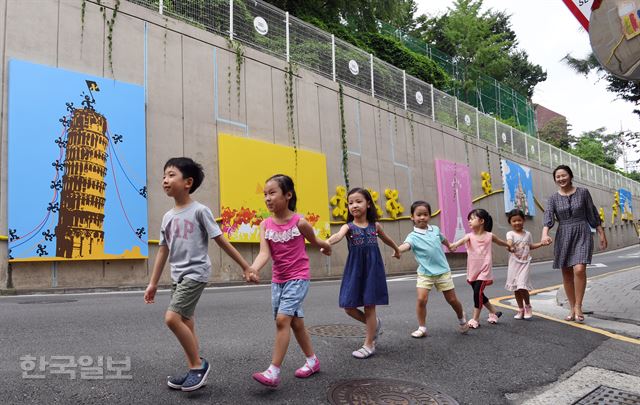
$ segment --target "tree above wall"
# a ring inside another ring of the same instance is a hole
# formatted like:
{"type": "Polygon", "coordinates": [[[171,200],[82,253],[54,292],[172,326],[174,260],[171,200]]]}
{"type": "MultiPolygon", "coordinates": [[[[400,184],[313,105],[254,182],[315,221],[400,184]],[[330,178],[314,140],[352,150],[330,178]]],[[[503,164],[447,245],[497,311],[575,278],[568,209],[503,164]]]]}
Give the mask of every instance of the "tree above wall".
{"type": "Polygon", "coordinates": [[[511,27],[511,16],[502,11],[489,10],[481,11],[483,0],[457,0],[443,15],[433,17],[422,15],[416,18],[417,28],[411,33],[438,49],[452,56],[456,63],[467,68],[469,81],[473,82],[476,78],[472,76],[481,72],[511,87],[518,92],[531,98],[535,85],[546,80],[547,75],[540,66],[528,61],[528,53],[518,48],[517,36],[511,27]]]}

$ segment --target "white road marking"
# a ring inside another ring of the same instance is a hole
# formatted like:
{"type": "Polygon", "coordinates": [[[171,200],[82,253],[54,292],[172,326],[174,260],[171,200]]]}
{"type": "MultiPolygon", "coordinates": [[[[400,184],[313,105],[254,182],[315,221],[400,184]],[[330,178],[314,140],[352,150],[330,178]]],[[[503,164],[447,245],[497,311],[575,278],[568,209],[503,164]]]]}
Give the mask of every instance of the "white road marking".
{"type": "Polygon", "coordinates": [[[638,253],[631,253],[624,255],[618,256],[618,258],[640,258],[640,252],[636,252],[638,253]]]}
{"type": "Polygon", "coordinates": [[[592,263],[587,265],[587,268],[604,268],[608,267],[608,266],[602,263],[592,263]]]}
{"type": "Polygon", "coordinates": [[[413,276],[409,276],[411,277],[406,277],[392,278],[387,280],[388,283],[392,282],[403,281],[415,281],[417,277],[413,276]]]}

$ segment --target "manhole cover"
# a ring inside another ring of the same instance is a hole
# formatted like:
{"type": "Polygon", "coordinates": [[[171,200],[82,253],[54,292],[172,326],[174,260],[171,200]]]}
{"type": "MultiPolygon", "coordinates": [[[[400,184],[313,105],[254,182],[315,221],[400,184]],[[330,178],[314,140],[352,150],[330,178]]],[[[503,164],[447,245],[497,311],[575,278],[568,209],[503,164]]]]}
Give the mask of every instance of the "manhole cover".
{"type": "Polygon", "coordinates": [[[330,403],[335,405],[350,404],[365,404],[369,405],[376,404],[412,405],[422,404],[437,405],[441,404],[448,405],[456,405],[459,403],[451,397],[422,385],[416,383],[405,381],[389,379],[358,379],[343,381],[333,385],[328,392],[328,399],[330,403]]]}
{"type": "Polygon", "coordinates": [[[18,302],[18,304],[52,304],[65,303],[69,303],[79,301],[76,299],[41,299],[37,300],[33,300],[23,301],[18,302]]]}
{"type": "Polygon", "coordinates": [[[356,325],[340,324],[331,324],[329,325],[321,325],[313,326],[308,328],[309,333],[313,335],[328,337],[336,337],[340,338],[347,337],[357,337],[364,338],[366,335],[366,331],[365,326],[356,325]]]}
{"type": "Polygon", "coordinates": [[[636,405],[640,404],[640,395],[638,394],[620,390],[619,389],[605,386],[599,386],[584,397],[577,401],[572,405],[604,405],[609,404],[614,405],[636,405]]]}

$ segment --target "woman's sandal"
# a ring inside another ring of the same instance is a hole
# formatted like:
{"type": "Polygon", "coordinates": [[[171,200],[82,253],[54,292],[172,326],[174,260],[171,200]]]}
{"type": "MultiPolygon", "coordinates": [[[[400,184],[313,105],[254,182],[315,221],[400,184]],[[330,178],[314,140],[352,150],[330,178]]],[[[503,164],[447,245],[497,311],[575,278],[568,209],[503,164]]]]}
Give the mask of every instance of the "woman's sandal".
{"type": "Polygon", "coordinates": [[[365,359],[375,354],[375,348],[371,349],[368,348],[363,345],[362,347],[352,353],[352,356],[359,359],[365,359]]]}
{"type": "Polygon", "coordinates": [[[411,336],[414,338],[422,338],[427,336],[427,333],[425,329],[424,331],[420,329],[419,329],[411,333],[411,336]]]}
{"type": "Polygon", "coordinates": [[[576,315],[575,318],[575,322],[581,324],[583,324],[585,319],[584,315],[576,315]]]}
{"type": "Polygon", "coordinates": [[[575,321],[575,316],[573,315],[569,315],[565,317],[564,320],[568,322],[573,321],[575,321]]]}

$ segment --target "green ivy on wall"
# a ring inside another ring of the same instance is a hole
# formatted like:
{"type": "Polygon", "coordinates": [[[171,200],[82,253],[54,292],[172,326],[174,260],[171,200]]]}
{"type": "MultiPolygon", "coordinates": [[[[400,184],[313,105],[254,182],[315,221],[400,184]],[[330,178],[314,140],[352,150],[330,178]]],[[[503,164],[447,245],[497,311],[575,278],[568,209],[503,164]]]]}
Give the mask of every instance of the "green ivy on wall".
{"type": "Polygon", "coordinates": [[[81,7],[81,42],[80,46],[82,51],[82,49],[84,34],[85,21],[86,7],[86,0],[82,0],[81,7]]]}
{"type": "Polygon", "coordinates": [[[339,103],[340,117],[341,127],[340,131],[342,154],[342,162],[343,172],[346,189],[349,190],[348,156],[348,148],[346,136],[346,127],[344,109],[344,96],[343,87],[341,83],[339,83],[339,103]]]}
{"type": "Polygon", "coordinates": [[[413,154],[414,158],[414,162],[415,160],[416,149],[415,136],[414,117],[413,113],[410,113],[407,109],[406,111],[406,118],[409,124],[412,145],[412,149],[414,152],[413,154]]]}
{"type": "MultiPolygon", "coordinates": [[[[229,48],[235,55],[235,73],[236,95],[237,107],[238,115],[240,115],[241,101],[241,78],[242,66],[244,62],[244,56],[245,52],[244,48],[240,42],[235,40],[227,39],[227,44],[229,48]]],[[[228,94],[228,101],[229,113],[231,113],[231,67],[229,64],[227,72],[227,82],[228,86],[227,90],[228,94]]]]}
{"type": "MultiPolygon", "coordinates": [[[[108,61],[111,74],[114,76],[113,61],[113,35],[116,18],[121,2],[121,0],[114,0],[114,7],[110,18],[107,18],[107,14],[106,7],[102,4],[102,0],[95,0],[100,7],[100,10],[107,28],[107,43],[108,61]]],[[[81,9],[81,47],[83,42],[86,9],[87,0],[82,0],[81,9]]]]}
{"type": "Polygon", "coordinates": [[[287,67],[285,67],[285,75],[284,79],[287,120],[287,127],[290,140],[294,149],[296,174],[297,176],[298,152],[298,144],[294,121],[294,110],[295,106],[294,99],[294,75],[297,75],[298,68],[296,64],[289,62],[287,67]]]}
{"type": "Polygon", "coordinates": [[[393,123],[394,127],[393,129],[394,143],[397,141],[398,137],[398,122],[397,117],[396,110],[394,107],[393,118],[393,123]]]}
{"type": "Polygon", "coordinates": [[[168,37],[168,18],[165,16],[163,16],[164,21],[164,25],[163,46],[163,59],[165,66],[166,64],[167,49],[168,37]]]}

